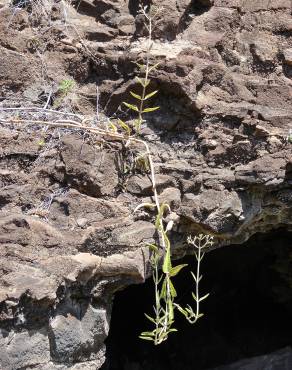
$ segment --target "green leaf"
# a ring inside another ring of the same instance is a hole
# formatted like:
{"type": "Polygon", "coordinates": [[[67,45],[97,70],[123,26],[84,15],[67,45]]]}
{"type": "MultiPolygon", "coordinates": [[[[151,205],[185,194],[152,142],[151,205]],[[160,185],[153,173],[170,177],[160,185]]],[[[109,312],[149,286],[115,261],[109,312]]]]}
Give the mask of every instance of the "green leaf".
{"type": "Polygon", "coordinates": [[[182,314],[187,315],[187,312],[178,304],[174,303],[174,305],[182,314]]]}
{"type": "MultiPolygon", "coordinates": [[[[156,305],[156,306],[160,308],[160,299],[161,291],[159,296],[159,293],[156,289],[155,297],[156,305]]],[[[155,306],[154,309],[155,311],[155,306]]]]}
{"type": "Polygon", "coordinates": [[[166,286],[167,282],[166,284],[166,279],[164,279],[161,290],[160,294],[160,298],[165,298],[166,296],[166,286]]]}
{"type": "Polygon", "coordinates": [[[137,131],[139,131],[143,122],[143,119],[139,118],[135,120],[135,127],[137,131]]]}
{"type": "Polygon", "coordinates": [[[170,276],[173,277],[177,275],[184,267],[189,266],[186,264],[180,264],[182,265],[178,265],[174,267],[170,270],[170,276]]]}
{"type": "MultiPolygon", "coordinates": [[[[161,204],[159,212],[157,215],[156,219],[155,226],[157,230],[161,231],[161,224],[162,218],[164,214],[165,210],[171,211],[170,206],[166,203],[162,203],[164,204],[161,204]]],[[[165,237],[167,238],[166,234],[165,237]]]]}
{"type": "Polygon", "coordinates": [[[109,128],[115,133],[117,132],[117,128],[111,121],[109,124],[109,128]]]}
{"type": "Polygon", "coordinates": [[[139,205],[135,208],[134,213],[140,209],[141,208],[149,208],[151,209],[156,207],[156,206],[155,204],[147,203],[143,203],[139,205]]]}
{"type": "Polygon", "coordinates": [[[160,231],[161,229],[161,220],[160,215],[159,213],[156,217],[155,224],[155,228],[160,231]]]}
{"type": "Polygon", "coordinates": [[[158,105],[157,107],[153,107],[145,108],[142,112],[142,113],[146,113],[155,111],[159,109],[160,108],[158,105]]]}
{"type": "Polygon", "coordinates": [[[148,315],[146,314],[144,314],[148,320],[149,320],[153,323],[156,324],[156,323],[155,319],[154,319],[148,315]]]}
{"type": "Polygon", "coordinates": [[[190,308],[186,307],[186,314],[187,312],[186,316],[193,316],[194,314],[194,313],[192,309],[193,308],[190,308]]]}
{"type": "Polygon", "coordinates": [[[166,247],[166,249],[170,249],[170,242],[168,237],[165,231],[162,231],[163,236],[166,247]]]}
{"type": "Polygon", "coordinates": [[[121,128],[125,130],[130,137],[131,134],[131,130],[129,126],[123,121],[120,119],[118,119],[118,124],[119,124],[121,128]]]}
{"type": "Polygon", "coordinates": [[[140,79],[140,78],[136,76],[135,78],[140,85],[142,85],[142,87],[146,87],[145,83],[141,80],[143,79],[140,79]]]}
{"type": "Polygon", "coordinates": [[[135,98],[141,101],[142,99],[143,98],[139,95],[131,91],[130,90],[130,94],[135,98]]]}
{"type": "Polygon", "coordinates": [[[209,295],[209,293],[199,299],[199,303],[200,302],[206,299],[209,295]]]}
{"type": "Polygon", "coordinates": [[[150,72],[155,69],[157,68],[160,63],[161,62],[157,63],[149,68],[149,72],[150,72]]]}
{"type": "Polygon", "coordinates": [[[199,301],[198,300],[195,294],[192,292],[192,297],[193,297],[195,301],[199,301]]]}
{"type": "Polygon", "coordinates": [[[66,79],[64,80],[62,80],[59,85],[58,90],[62,92],[63,94],[67,94],[73,89],[76,84],[74,80],[66,79]]]}
{"type": "Polygon", "coordinates": [[[137,62],[132,62],[139,67],[139,69],[143,70],[145,67],[145,65],[141,64],[140,64],[137,62]]]}
{"type": "Polygon", "coordinates": [[[162,211],[161,215],[163,215],[166,209],[167,210],[170,212],[171,212],[171,208],[170,207],[167,203],[163,203],[160,208],[161,208],[161,213],[162,211]]]}
{"type": "Polygon", "coordinates": [[[123,102],[124,105],[130,109],[134,111],[139,112],[139,110],[137,106],[135,105],[130,104],[126,102],[123,102]]]}
{"type": "Polygon", "coordinates": [[[154,341],[154,339],[150,337],[140,335],[139,338],[145,340],[154,341]]]}
{"type": "Polygon", "coordinates": [[[170,292],[173,298],[177,297],[177,294],[176,289],[175,289],[173,284],[171,280],[169,278],[169,284],[170,292]]]}
{"type": "Polygon", "coordinates": [[[158,93],[158,90],[157,90],[155,91],[154,91],[150,93],[145,96],[144,100],[146,100],[152,97],[158,93]]]}
{"type": "Polygon", "coordinates": [[[149,249],[156,253],[158,253],[158,249],[159,250],[157,246],[153,244],[148,244],[146,245],[150,248],[149,249]]]}
{"type": "Polygon", "coordinates": [[[155,335],[154,332],[143,332],[139,335],[144,336],[151,337],[155,335]]]}
{"type": "Polygon", "coordinates": [[[173,302],[170,300],[168,302],[169,318],[169,321],[171,321],[175,318],[174,317],[173,302]]]}
{"type": "Polygon", "coordinates": [[[145,89],[150,83],[150,80],[148,79],[146,80],[144,80],[145,89]]]}
{"type": "Polygon", "coordinates": [[[192,276],[195,281],[196,283],[197,281],[197,279],[194,273],[191,271],[191,274],[192,276]]]}
{"type": "Polygon", "coordinates": [[[171,269],[171,263],[170,248],[167,248],[166,253],[164,257],[164,259],[162,269],[164,273],[169,273],[169,272],[171,269]]]}

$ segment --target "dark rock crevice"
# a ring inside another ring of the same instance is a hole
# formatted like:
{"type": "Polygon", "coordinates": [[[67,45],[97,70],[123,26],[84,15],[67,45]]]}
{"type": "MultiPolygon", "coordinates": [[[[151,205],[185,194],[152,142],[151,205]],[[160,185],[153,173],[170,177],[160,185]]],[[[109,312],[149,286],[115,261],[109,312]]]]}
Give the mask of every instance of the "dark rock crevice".
{"type": "MultiPolygon", "coordinates": [[[[171,336],[168,342],[156,347],[137,338],[140,332],[149,328],[149,323],[143,316],[144,312],[152,312],[153,288],[151,278],[144,285],[132,286],[121,292],[116,294],[113,307],[110,333],[107,341],[107,362],[103,369],[110,370],[153,370],[162,370],[193,369],[195,364],[197,370],[207,369],[237,361],[246,358],[267,354],[288,346],[292,346],[291,321],[292,294],[290,288],[292,281],[291,267],[292,263],[291,254],[292,234],[281,229],[265,234],[258,234],[242,245],[224,247],[207,254],[203,264],[203,272],[204,278],[201,285],[202,293],[210,292],[210,296],[201,307],[205,315],[197,325],[191,326],[184,322],[178,315],[176,327],[179,331],[171,336]]],[[[184,271],[176,280],[176,287],[179,294],[178,299],[181,304],[189,303],[193,283],[188,272],[184,271]]],[[[189,263],[193,270],[194,257],[188,257],[181,261],[189,263]]]]}

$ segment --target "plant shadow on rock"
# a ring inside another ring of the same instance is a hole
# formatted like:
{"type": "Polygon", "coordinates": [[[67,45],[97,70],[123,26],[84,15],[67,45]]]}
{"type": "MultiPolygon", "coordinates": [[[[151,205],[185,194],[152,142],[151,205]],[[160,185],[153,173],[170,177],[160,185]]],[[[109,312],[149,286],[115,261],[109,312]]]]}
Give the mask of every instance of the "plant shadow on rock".
{"type": "Polygon", "coordinates": [[[151,3],[154,1],[150,0],[144,0],[140,1],[134,0],[129,0],[129,2],[128,6],[130,14],[134,15],[132,16],[137,16],[138,13],[141,6],[145,7],[146,6],[148,7],[153,4],[151,3]]]}
{"type": "MultiPolygon", "coordinates": [[[[143,285],[132,286],[116,294],[113,308],[110,332],[107,341],[107,361],[102,370],[165,370],[192,369],[200,370],[231,363],[241,359],[266,354],[292,344],[292,275],[291,271],[292,259],[292,233],[280,229],[268,234],[257,234],[244,244],[220,248],[208,254],[203,263],[202,271],[204,276],[201,287],[203,293],[210,292],[210,296],[203,305],[202,310],[206,316],[194,326],[189,325],[177,314],[177,325],[178,333],[171,335],[168,341],[156,347],[137,338],[141,331],[146,330],[149,324],[142,314],[151,312],[153,289],[151,278],[143,285]]],[[[179,296],[179,303],[189,303],[191,287],[193,282],[188,271],[184,270],[177,278],[175,283],[179,296]]],[[[193,267],[194,257],[186,257],[181,261],[193,267]]]]}
{"type": "Polygon", "coordinates": [[[184,13],[181,18],[179,24],[179,32],[183,32],[189,25],[191,22],[193,17],[195,16],[199,16],[210,10],[211,6],[213,5],[213,1],[211,0],[192,0],[184,12],[184,13]]]}

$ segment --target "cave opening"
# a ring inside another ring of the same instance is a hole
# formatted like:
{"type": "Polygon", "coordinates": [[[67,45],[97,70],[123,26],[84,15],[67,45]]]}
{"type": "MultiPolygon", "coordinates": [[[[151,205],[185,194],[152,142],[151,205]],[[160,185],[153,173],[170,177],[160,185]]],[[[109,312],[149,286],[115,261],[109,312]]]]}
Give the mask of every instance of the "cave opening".
{"type": "MultiPolygon", "coordinates": [[[[109,336],[106,341],[107,349],[107,361],[103,368],[107,370],[202,370],[233,363],[243,359],[268,354],[292,345],[292,233],[280,229],[266,234],[258,234],[242,245],[233,245],[217,249],[207,254],[202,265],[203,278],[201,286],[202,293],[210,292],[210,295],[201,308],[205,315],[196,325],[190,325],[177,312],[176,321],[177,333],[172,334],[167,342],[155,347],[152,343],[141,340],[137,337],[142,331],[151,329],[151,323],[145,318],[143,312],[152,313],[153,295],[152,278],[148,279],[145,284],[130,286],[115,295],[109,336]]],[[[190,303],[193,283],[189,270],[183,270],[175,279],[179,303],[190,303]]],[[[190,256],[180,260],[195,269],[194,257],[190,256]]]]}

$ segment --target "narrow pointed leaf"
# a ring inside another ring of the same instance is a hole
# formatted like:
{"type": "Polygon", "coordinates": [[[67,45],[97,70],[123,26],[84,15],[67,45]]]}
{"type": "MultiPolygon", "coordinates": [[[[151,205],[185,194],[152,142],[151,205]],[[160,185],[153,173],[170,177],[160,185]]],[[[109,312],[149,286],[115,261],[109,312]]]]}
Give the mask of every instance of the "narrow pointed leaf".
{"type": "Polygon", "coordinates": [[[159,231],[161,231],[162,227],[161,222],[161,220],[158,214],[156,217],[155,224],[155,228],[159,231]]]}
{"type": "Polygon", "coordinates": [[[164,214],[167,209],[170,213],[171,212],[171,208],[170,207],[167,203],[163,203],[161,206],[161,215],[165,215],[164,214]]]}
{"type": "Polygon", "coordinates": [[[171,268],[171,263],[170,248],[167,248],[163,263],[162,269],[164,273],[169,273],[169,272],[171,268]]]}
{"type": "Polygon", "coordinates": [[[116,133],[117,132],[117,128],[111,121],[109,124],[110,129],[114,132],[116,133]]]}
{"type": "Polygon", "coordinates": [[[143,203],[139,205],[135,208],[134,213],[140,209],[141,208],[149,208],[151,209],[156,207],[156,206],[155,204],[147,203],[143,203]]]}
{"type": "Polygon", "coordinates": [[[180,264],[182,265],[178,265],[174,267],[170,270],[170,276],[173,277],[177,275],[184,267],[189,266],[186,264],[180,264]]]}
{"type": "Polygon", "coordinates": [[[150,72],[155,69],[157,68],[160,63],[161,62],[157,63],[149,68],[149,72],[150,72]]]}
{"type": "Polygon", "coordinates": [[[152,332],[143,332],[139,335],[143,336],[147,336],[150,337],[156,335],[152,332]]]}
{"type": "Polygon", "coordinates": [[[206,299],[209,295],[209,293],[199,299],[199,303],[200,302],[206,299]]]}
{"type": "Polygon", "coordinates": [[[185,316],[187,316],[187,312],[180,306],[176,305],[178,306],[176,306],[180,313],[181,313],[185,316]]]}
{"type": "Polygon", "coordinates": [[[139,336],[139,338],[145,340],[154,341],[154,339],[149,337],[143,336],[139,336]]]}
{"type": "Polygon", "coordinates": [[[150,248],[149,249],[157,253],[158,251],[158,247],[154,244],[148,244],[146,245],[150,248]]]}
{"type": "Polygon", "coordinates": [[[141,126],[143,122],[143,120],[142,119],[138,119],[136,120],[135,121],[135,127],[138,132],[140,131],[141,126]]]}
{"type": "Polygon", "coordinates": [[[131,91],[130,90],[130,94],[135,98],[141,101],[142,99],[143,98],[139,95],[131,91]]]}
{"type": "Polygon", "coordinates": [[[172,321],[174,319],[174,315],[173,304],[171,300],[169,300],[168,303],[169,317],[169,321],[172,321]]]}
{"type": "Polygon", "coordinates": [[[147,87],[145,83],[143,82],[141,78],[137,77],[135,77],[135,78],[140,85],[142,85],[142,87],[147,87]]]}
{"type": "Polygon", "coordinates": [[[160,294],[160,298],[165,298],[166,296],[166,278],[163,282],[160,294]]]}
{"type": "MultiPolygon", "coordinates": [[[[170,242],[168,237],[166,233],[167,232],[162,231],[163,236],[166,247],[166,249],[170,249],[170,242]]],[[[172,267],[170,264],[170,268],[172,267]]]]}
{"type": "Polygon", "coordinates": [[[190,312],[193,312],[192,307],[188,304],[186,309],[190,312]]]}
{"type": "Polygon", "coordinates": [[[129,126],[123,121],[120,119],[118,119],[118,123],[122,129],[126,131],[129,136],[131,135],[131,130],[129,126]]]}
{"type": "Polygon", "coordinates": [[[146,314],[144,314],[148,320],[149,320],[153,323],[155,324],[156,323],[155,319],[154,319],[150,316],[146,314]]]}
{"type": "Polygon", "coordinates": [[[177,297],[177,293],[175,288],[171,280],[169,278],[169,286],[171,295],[173,298],[177,297]]]}
{"type": "Polygon", "coordinates": [[[124,105],[130,109],[134,111],[139,112],[139,110],[137,106],[132,104],[126,103],[128,102],[123,102],[124,105]]]}
{"type": "Polygon", "coordinates": [[[138,69],[142,69],[141,70],[145,68],[146,67],[142,64],[140,64],[136,62],[133,63],[135,64],[140,68],[138,69]]]}
{"type": "Polygon", "coordinates": [[[158,93],[158,90],[156,90],[150,93],[145,96],[144,100],[146,100],[152,97],[158,93]]]}
{"type": "Polygon", "coordinates": [[[186,308],[187,315],[188,315],[192,316],[193,314],[193,310],[189,308],[186,308]]]}
{"type": "Polygon", "coordinates": [[[158,105],[157,107],[153,107],[145,108],[142,112],[142,113],[146,113],[155,111],[159,109],[160,108],[158,105]]]}
{"type": "Polygon", "coordinates": [[[196,283],[197,281],[197,279],[195,274],[191,271],[191,274],[192,276],[195,281],[196,283]]]}
{"type": "Polygon", "coordinates": [[[196,302],[198,300],[195,294],[192,292],[192,296],[196,302]]]}

